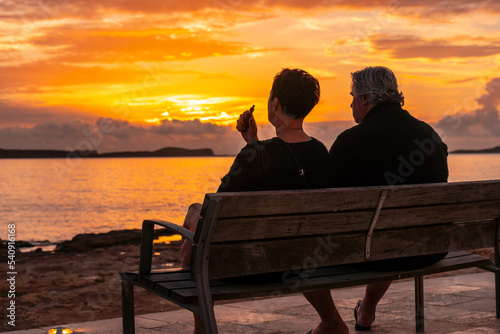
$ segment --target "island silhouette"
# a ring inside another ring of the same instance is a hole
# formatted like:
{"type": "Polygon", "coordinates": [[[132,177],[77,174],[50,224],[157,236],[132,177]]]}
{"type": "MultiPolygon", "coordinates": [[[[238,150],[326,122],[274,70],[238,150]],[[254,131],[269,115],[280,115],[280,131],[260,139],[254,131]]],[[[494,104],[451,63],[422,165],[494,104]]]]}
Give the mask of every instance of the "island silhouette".
{"type": "Polygon", "coordinates": [[[94,150],[76,150],[72,151],[58,150],[42,150],[0,149],[0,158],[6,158],[10,159],[17,158],[64,158],[71,157],[92,158],[109,158],[132,157],[191,157],[214,156],[213,150],[209,148],[194,149],[190,149],[175,147],[167,147],[152,151],[125,151],[117,152],[99,153],[94,150]]]}
{"type": "Polygon", "coordinates": [[[495,146],[497,147],[486,149],[472,150],[470,149],[466,150],[467,149],[456,150],[449,153],[456,154],[454,153],[461,154],[476,154],[495,153],[500,153],[500,146],[495,146]]]}

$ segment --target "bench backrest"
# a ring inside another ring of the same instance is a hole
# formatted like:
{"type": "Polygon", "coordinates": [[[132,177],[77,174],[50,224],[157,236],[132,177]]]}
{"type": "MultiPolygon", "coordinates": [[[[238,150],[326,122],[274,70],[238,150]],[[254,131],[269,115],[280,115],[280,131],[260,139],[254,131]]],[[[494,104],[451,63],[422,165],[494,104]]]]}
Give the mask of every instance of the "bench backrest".
{"type": "Polygon", "coordinates": [[[209,278],[229,277],[310,268],[444,252],[492,247],[498,242],[498,229],[500,213],[500,180],[486,181],[358,188],[343,188],[312,190],[260,192],[221,193],[207,194],[203,205],[202,218],[199,223],[195,238],[199,243],[194,252],[192,261],[197,261],[196,254],[209,254],[209,278]]]}

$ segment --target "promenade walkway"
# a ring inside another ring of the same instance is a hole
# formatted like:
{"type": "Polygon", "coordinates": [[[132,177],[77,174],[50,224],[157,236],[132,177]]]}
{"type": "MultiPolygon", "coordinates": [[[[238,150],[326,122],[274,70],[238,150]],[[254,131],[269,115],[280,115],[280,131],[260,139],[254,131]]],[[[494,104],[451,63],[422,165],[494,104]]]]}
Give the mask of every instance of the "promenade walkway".
{"type": "MultiPolygon", "coordinates": [[[[500,319],[496,319],[495,304],[494,274],[487,272],[458,275],[443,277],[429,277],[424,280],[425,292],[425,333],[481,334],[500,333],[500,319]]],[[[221,305],[217,305],[215,310],[218,321],[220,333],[306,333],[317,324],[318,318],[314,310],[300,294],[284,297],[240,302],[221,305]]],[[[415,333],[414,292],[413,280],[394,282],[378,307],[376,320],[370,333],[378,334],[385,333],[415,333]]],[[[158,334],[163,333],[192,334],[192,316],[187,310],[174,311],[136,316],[137,334],[158,334]]],[[[358,300],[363,296],[363,287],[331,290],[342,317],[347,321],[351,333],[355,333],[354,326],[353,308],[358,300]]],[[[68,325],[78,333],[122,333],[121,318],[106,320],[68,325]]],[[[41,328],[23,331],[7,332],[13,334],[45,334],[49,328],[41,328]]]]}

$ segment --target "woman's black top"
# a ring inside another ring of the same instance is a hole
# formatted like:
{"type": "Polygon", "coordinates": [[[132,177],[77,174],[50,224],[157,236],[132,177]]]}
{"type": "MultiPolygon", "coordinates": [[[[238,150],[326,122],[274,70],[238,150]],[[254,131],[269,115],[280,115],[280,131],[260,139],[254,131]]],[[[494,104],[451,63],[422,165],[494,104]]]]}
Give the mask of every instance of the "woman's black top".
{"type": "Polygon", "coordinates": [[[306,142],[292,143],[287,143],[276,137],[265,141],[259,141],[246,145],[236,157],[230,170],[222,179],[218,192],[253,191],[276,190],[286,190],[314,188],[324,188],[329,186],[329,178],[331,173],[328,169],[328,152],[324,144],[314,138],[306,142]]]}

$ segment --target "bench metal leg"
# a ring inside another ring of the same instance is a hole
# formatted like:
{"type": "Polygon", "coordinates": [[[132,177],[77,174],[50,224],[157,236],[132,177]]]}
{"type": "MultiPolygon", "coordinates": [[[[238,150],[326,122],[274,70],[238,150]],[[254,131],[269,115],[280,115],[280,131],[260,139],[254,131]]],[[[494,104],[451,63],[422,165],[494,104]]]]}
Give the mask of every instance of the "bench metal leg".
{"type": "Polygon", "coordinates": [[[416,322],[416,332],[421,333],[425,331],[424,324],[424,295],[423,276],[415,276],[415,300],[416,322]]]}
{"type": "Polygon", "coordinates": [[[211,298],[205,298],[201,297],[200,300],[200,317],[203,324],[203,328],[205,331],[205,333],[212,334],[218,334],[217,326],[217,322],[215,319],[214,305],[211,298]]]}
{"type": "Polygon", "coordinates": [[[205,279],[202,279],[197,288],[198,292],[199,310],[199,315],[202,321],[205,333],[210,334],[217,334],[218,332],[214,310],[214,304],[211,297],[210,287],[207,276],[203,275],[205,279]]]}
{"type": "Polygon", "coordinates": [[[122,318],[123,334],[135,334],[134,308],[133,284],[127,283],[129,282],[121,281],[122,307],[122,318]]]}
{"type": "MultiPolygon", "coordinates": [[[[500,266],[500,218],[497,219],[497,223],[496,240],[494,250],[494,258],[495,266],[498,267],[500,266]]],[[[495,273],[495,286],[496,308],[496,317],[500,319],[500,275],[499,273],[495,273]]]]}
{"type": "Polygon", "coordinates": [[[500,318],[500,275],[499,273],[495,273],[495,287],[496,305],[496,317],[499,318],[500,318]]]}

